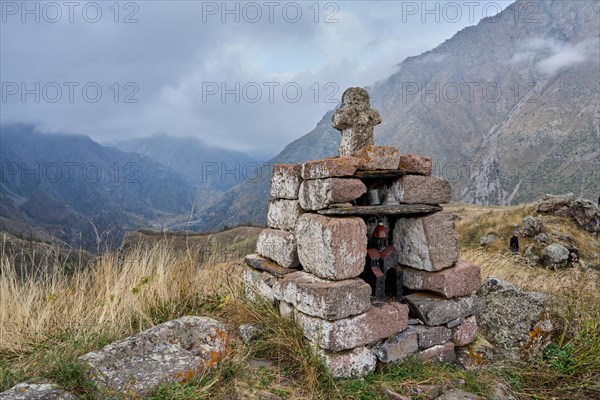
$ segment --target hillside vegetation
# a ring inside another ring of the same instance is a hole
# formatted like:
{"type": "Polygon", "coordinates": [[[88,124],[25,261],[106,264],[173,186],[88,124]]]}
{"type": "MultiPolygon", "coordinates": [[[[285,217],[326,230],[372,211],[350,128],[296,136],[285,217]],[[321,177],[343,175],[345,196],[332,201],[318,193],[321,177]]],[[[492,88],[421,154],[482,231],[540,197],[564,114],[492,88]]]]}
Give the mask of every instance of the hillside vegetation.
{"type": "MultiPolygon", "coordinates": [[[[242,323],[258,323],[266,328],[260,339],[251,345],[245,345],[233,334],[232,351],[226,363],[215,373],[177,384],[163,386],[154,393],[153,399],[277,398],[288,399],[366,399],[387,398],[383,393],[387,388],[409,396],[414,385],[442,384],[451,386],[460,380],[462,389],[492,398],[505,399],[507,392],[520,399],[590,399],[600,397],[600,277],[595,269],[569,268],[558,272],[527,265],[521,256],[512,256],[507,249],[513,223],[520,224],[530,207],[484,207],[453,204],[445,208],[458,215],[457,225],[461,241],[463,258],[481,265],[483,278],[492,275],[516,284],[527,290],[542,291],[553,295],[552,315],[556,326],[551,349],[526,364],[503,361],[484,363],[470,370],[414,361],[384,369],[363,379],[333,381],[312,353],[307,342],[292,323],[280,317],[275,309],[265,304],[248,304],[241,294],[241,252],[253,247],[258,232],[257,228],[241,228],[216,234],[162,238],[157,234],[139,233],[126,249],[98,256],[84,269],[63,273],[60,264],[39,266],[42,273],[20,280],[16,272],[14,257],[2,255],[0,268],[0,392],[23,380],[52,380],[88,399],[94,398],[94,391],[77,359],[80,355],[159,323],[185,315],[208,315],[228,323],[233,330],[242,323]],[[499,238],[498,242],[485,248],[478,247],[479,236],[494,232],[499,238]],[[223,252],[223,246],[240,251],[223,252]]],[[[598,239],[564,219],[553,218],[546,223],[550,228],[571,235],[584,260],[591,264],[591,252],[597,247],[598,239]]]]}

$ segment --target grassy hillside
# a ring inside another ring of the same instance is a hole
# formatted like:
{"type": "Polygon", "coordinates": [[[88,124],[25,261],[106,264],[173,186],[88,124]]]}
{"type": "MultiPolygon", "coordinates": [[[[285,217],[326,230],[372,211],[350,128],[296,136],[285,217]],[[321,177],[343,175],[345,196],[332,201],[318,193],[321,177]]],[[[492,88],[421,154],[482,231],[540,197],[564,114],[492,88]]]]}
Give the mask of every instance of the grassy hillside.
{"type": "MultiPolygon", "coordinates": [[[[414,361],[380,371],[362,379],[333,381],[310,350],[300,331],[290,322],[279,317],[277,311],[265,304],[248,304],[240,292],[241,259],[223,251],[219,244],[241,248],[253,247],[258,228],[241,228],[212,235],[170,236],[168,240],[156,234],[142,233],[133,236],[127,249],[97,257],[87,269],[67,276],[58,269],[44,279],[19,280],[14,271],[14,260],[6,255],[1,260],[0,295],[0,391],[24,380],[50,379],[87,398],[93,398],[93,391],[76,359],[79,355],[162,322],[184,315],[207,315],[225,321],[234,328],[243,323],[260,323],[266,328],[263,336],[249,347],[234,336],[230,358],[217,373],[180,384],[163,386],[153,395],[153,399],[279,398],[288,399],[384,399],[385,387],[406,395],[415,384],[455,384],[460,378],[464,390],[489,396],[509,391],[519,399],[590,399],[600,397],[600,295],[598,270],[573,268],[558,272],[527,266],[521,258],[510,255],[506,249],[507,236],[528,212],[526,207],[477,207],[455,204],[446,207],[456,213],[463,257],[481,265],[483,277],[494,275],[530,290],[545,291],[553,296],[553,317],[558,328],[553,339],[555,352],[525,364],[503,362],[483,364],[471,370],[414,361]],[[495,232],[502,240],[496,245],[483,249],[478,246],[479,235],[495,232]],[[211,250],[209,243],[217,243],[216,251],[211,250]]],[[[567,232],[574,237],[584,257],[597,241],[586,244],[590,238],[568,221],[556,219],[551,228],[567,232]]]]}

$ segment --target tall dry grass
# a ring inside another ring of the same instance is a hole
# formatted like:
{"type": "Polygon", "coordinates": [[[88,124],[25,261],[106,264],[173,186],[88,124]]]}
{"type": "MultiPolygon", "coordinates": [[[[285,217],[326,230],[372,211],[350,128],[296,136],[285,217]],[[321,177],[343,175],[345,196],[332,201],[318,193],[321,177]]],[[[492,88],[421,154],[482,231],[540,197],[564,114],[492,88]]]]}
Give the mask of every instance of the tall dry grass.
{"type": "Polygon", "coordinates": [[[95,259],[88,268],[69,275],[56,268],[49,268],[49,273],[32,275],[20,279],[10,256],[1,256],[0,265],[0,357],[16,360],[39,349],[40,345],[67,333],[72,337],[89,337],[94,335],[115,339],[135,333],[175,314],[201,306],[204,298],[211,295],[223,283],[232,264],[223,264],[216,254],[209,262],[198,264],[199,254],[190,251],[174,252],[165,243],[151,246],[139,246],[126,253],[108,253],[95,259]]]}

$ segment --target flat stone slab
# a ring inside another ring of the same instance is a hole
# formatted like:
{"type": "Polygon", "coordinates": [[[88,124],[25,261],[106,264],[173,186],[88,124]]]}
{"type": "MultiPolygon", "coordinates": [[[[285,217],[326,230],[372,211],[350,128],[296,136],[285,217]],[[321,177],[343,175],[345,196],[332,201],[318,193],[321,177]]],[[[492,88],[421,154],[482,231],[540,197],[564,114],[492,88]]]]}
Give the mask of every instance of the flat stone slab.
{"type": "Polygon", "coordinates": [[[317,210],[324,209],[336,203],[345,203],[353,201],[366,192],[367,188],[361,180],[353,178],[327,178],[323,179],[306,180],[300,185],[299,196],[300,206],[305,210],[317,210]]]}
{"type": "Polygon", "coordinates": [[[477,312],[477,296],[473,295],[465,297],[451,299],[447,299],[434,295],[422,293],[416,293],[403,297],[404,301],[409,305],[412,312],[428,326],[435,326],[442,325],[451,321],[473,315],[477,312]]]}
{"type": "Polygon", "coordinates": [[[459,260],[459,243],[452,215],[446,212],[441,212],[421,217],[409,218],[398,218],[393,232],[393,243],[399,254],[398,260],[399,264],[426,271],[438,271],[451,266],[459,260]]]}
{"type": "Polygon", "coordinates": [[[395,146],[379,146],[369,145],[360,149],[354,153],[354,156],[359,157],[361,160],[358,168],[362,170],[393,170],[397,169],[400,159],[400,152],[395,146]]]}
{"type": "Polygon", "coordinates": [[[321,350],[320,355],[323,359],[333,378],[338,379],[355,378],[364,376],[374,371],[376,366],[377,359],[370,349],[363,346],[348,351],[340,352],[330,352],[321,350]]]}
{"type": "Polygon", "coordinates": [[[300,173],[300,164],[274,164],[272,173],[270,193],[272,197],[282,199],[298,199],[298,192],[302,179],[300,173]]]}
{"type": "Polygon", "coordinates": [[[301,271],[286,275],[282,281],[282,300],[293,305],[300,311],[306,314],[328,320],[336,320],[365,313],[370,307],[371,286],[361,279],[357,278],[339,281],[331,281],[318,278],[311,274],[301,271]]]}
{"type": "Polygon", "coordinates": [[[432,162],[431,157],[414,155],[401,155],[399,160],[398,169],[403,170],[408,174],[413,174],[429,176],[432,172],[432,162]]]}
{"type": "Polygon", "coordinates": [[[275,199],[270,201],[269,204],[267,218],[267,223],[270,228],[292,231],[294,230],[299,217],[303,212],[298,200],[275,199]]]}
{"type": "Polygon", "coordinates": [[[453,342],[447,342],[446,344],[440,345],[435,346],[417,353],[416,357],[422,361],[431,360],[443,363],[450,363],[456,360],[456,355],[453,342]]]}
{"type": "Polygon", "coordinates": [[[260,234],[257,241],[256,252],[262,256],[271,259],[280,265],[285,268],[295,268],[299,266],[299,261],[297,251],[296,241],[294,233],[276,229],[265,229],[260,234]]]}
{"type": "Polygon", "coordinates": [[[247,299],[251,301],[259,301],[261,298],[267,301],[274,302],[281,299],[281,280],[270,273],[255,269],[251,267],[245,267],[243,273],[244,292],[247,299]]]}
{"type": "Polygon", "coordinates": [[[223,358],[228,354],[228,332],[223,324],[211,318],[194,316],[188,316],[163,323],[125,339],[108,345],[100,350],[88,353],[78,358],[89,366],[89,374],[105,398],[122,394],[133,397],[143,398],[153,392],[159,385],[169,382],[185,381],[195,376],[201,376],[209,370],[218,366],[223,358]]]}
{"type": "Polygon", "coordinates": [[[442,208],[438,206],[414,204],[403,204],[401,205],[397,205],[385,206],[381,205],[375,206],[364,206],[342,207],[331,208],[317,211],[320,215],[340,215],[360,215],[365,216],[388,215],[412,215],[410,216],[432,213],[442,211],[442,208]]]}
{"type": "Polygon", "coordinates": [[[414,353],[418,350],[418,344],[417,335],[413,327],[409,326],[403,331],[397,334],[381,343],[374,346],[373,348],[373,352],[381,362],[386,363],[397,362],[414,353]]]}
{"type": "Polygon", "coordinates": [[[406,329],[408,320],[408,307],[404,304],[373,301],[369,311],[363,314],[350,318],[333,321],[327,321],[316,317],[312,317],[297,311],[295,316],[295,320],[304,332],[305,337],[325,350],[338,351],[346,350],[373,343],[393,335],[406,329]]]}
{"type": "Polygon", "coordinates": [[[281,277],[287,274],[292,273],[299,270],[292,268],[287,268],[283,267],[276,263],[257,254],[246,255],[245,260],[246,264],[256,269],[261,270],[267,272],[276,277],[281,277]]]}
{"type": "Polygon", "coordinates": [[[67,391],[55,384],[47,383],[34,384],[28,383],[20,383],[5,391],[0,393],[0,400],[73,400],[77,399],[77,396],[67,391]]]}
{"type": "Polygon", "coordinates": [[[356,277],[363,272],[365,265],[367,245],[366,224],[361,218],[354,217],[340,218],[329,217],[310,213],[306,213],[299,218],[296,230],[296,236],[299,260],[305,271],[324,279],[335,280],[343,280],[356,277]]]}
{"type": "Polygon", "coordinates": [[[413,327],[416,333],[418,341],[418,345],[419,349],[426,349],[434,346],[443,344],[451,340],[452,336],[452,331],[444,326],[433,326],[433,327],[422,325],[418,325],[413,327]]]}
{"type": "Polygon", "coordinates": [[[319,160],[309,161],[301,164],[301,177],[304,179],[317,179],[335,177],[351,177],[356,171],[360,162],[360,158],[349,156],[347,157],[337,157],[327,158],[319,160]]]}
{"type": "Polygon", "coordinates": [[[403,266],[403,284],[406,288],[417,291],[427,291],[449,298],[466,296],[471,294],[478,290],[481,284],[481,275],[479,266],[460,260],[454,266],[437,272],[430,272],[403,266]]]}
{"type": "Polygon", "coordinates": [[[451,186],[447,180],[431,176],[411,175],[406,175],[401,177],[393,183],[390,189],[396,200],[401,203],[414,204],[443,204],[451,201],[451,186]]]}
{"type": "Polygon", "coordinates": [[[471,316],[466,318],[463,323],[452,329],[452,341],[457,347],[464,346],[470,343],[475,339],[477,332],[477,322],[475,316],[471,316]]]}

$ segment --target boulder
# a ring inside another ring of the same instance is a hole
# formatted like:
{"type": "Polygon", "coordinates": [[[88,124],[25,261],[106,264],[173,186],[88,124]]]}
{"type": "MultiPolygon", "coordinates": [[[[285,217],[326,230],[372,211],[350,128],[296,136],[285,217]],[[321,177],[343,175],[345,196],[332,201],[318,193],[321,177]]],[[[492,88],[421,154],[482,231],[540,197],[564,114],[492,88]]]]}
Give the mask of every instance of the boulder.
{"type": "Polygon", "coordinates": [[[398,179],[392,184],[391,189],[393,195],[399,203],[414,204],[441,204],[450,202],[452,194],[450,185],[447,180],[431,176],[411,175],[405,175],[398,179]]]}
{"type": "Polygon", "coordinates": [[[341,351],[373,343],[402,331],[407,328],[408,314],[408,308],[405,304],[381,302],[373,300],[371,307],[366,313],[350,318],[333,321],[329,321],[307,315],[301,312],[297,311],[295,315],[295,320],[303,331],[305,337],[323,349],[334,351],[341,351]]]}
{"type": "Polygon", "coordinates": [[[401,155],[399,160],[398,169],[403,170],[408,174],[424,175],[426,176],[431,175],[432,171],[432,164],[431,157],[422,156],[414,155],[401,155]]]}
{"type": "Polygon", "coordinates": [[[264,229],[258,237],[256,248],[256,252],[262,256],[270,259],[274,261],[284,268],[293,268],[298,267],[299,263],[296,245],[296,241],[294,233],[273,229],[264,229]]]}
{"type": "Polygon", "coordinates": [[[228,345],[229,339],[227,331],[223,324],[211,318],[194,316],[186,316],[156,326],[120,341],[107,345],[103,349],[85,354],[78,359],[87,365],[90,378],[103,394],[101,398],[111,397],[119,395],[142,398],[152,393],[158,386],[170,382],[184,381],[196,377],[202,377],[211,369],[216,368],[229,351],[228,345]]]}
{"type": "Polygon", "coordinates": [[[398,218],[393,231],[393,243],[399,254],[398,262],[406,266],[427,271],[438,271],[451,266],[459,260],[459,244],[452,215],[445,212],[440,212],[423,217],[411,218],[398,218]]]}
{"type": "Polygon", "coordinates": [[[360,158],[360,162],[358,168],[362,170],[397,170],[400,159],[400,154],[397,148],[393,146],[379,146],[369,145],[362,148],[355,152],[354,156],[360,158]]]}
{"type": "Polygon", "coordinates": [[[294,306],[303,313],[328,320],[336,320],[364,313],[370,308],[371,287],[363,279],[356,278],[339,281],[324,280],[305,272],[301,271],[286,275],[282,281],[282,300],[294,306]]]}
{"type": "Polygon", "coordinates": [[[362,219],[357,217],[339,218],[306,213],[299,218],[296,232],[299,260],[305,271],[324,279],[335,280],[343,280],[356,277],[362,273],[365,265],[367,244],[366,225],[362,219]]]}
{"type": "Polygon", "coordinates": [[[403,266],[403,284],[406,288],[417,291],[426,291],[434,293],[447,298],[466,296],[476,291],[480,287],[481,279],[480,268],[476,265],[467,262],[460,259],[453,267],[436,272],[430,272],[403,266]]]}
{"type": "Polygon", "coordinates": [[[377,359],[369,348],[362,346],[351,350],[342,352],[330,352],[321,350],[320,354],[331,374],[334,379],[341,379],[362,377],[374,371],[376,366],[377,359]]]}
{"type": "Polygon", "coordinates": [[[537,211],[541,213],[549,213],[570,218],[579,226],[591,233],[600,234],[600,210],[595,203],[589,200],[581,198],[576,198],[571,194],[568,195],[558,196],[545,195],[541,200],[537,202],[537,211]]]}
{"type": "Polygon", "coordinates": [[[419,349],[418,345],[417,334],[413,328],[409,326],[406,329],[381,343],[378,344],[373,347],[373,352],[381,362],[386,363],[396,362],[414,353],[419,349]]]}
{"type": "Polygon", "coordinates": [[[548,298],[544,293],[526,292],[509,283],[493,277],[488,277],[477,293],[479,298],[479,304],[477,314],[477,321],[480,331],[492,345],[512,357],[519,357],[519,350],[525,347],[531,339],[530,335],[538,325],[546,320],[546,315],[548,298]]]}
{"type": "Polygon", "coordinates": [[[541,252],[541,259],[546,267],[553,269],[558,269],[566,267],[569,259],[569,250],[565,247],[558,243],[554,243],[544,248],[541,252]]]}
{"type": "Polygon", "coordinates": [[[274,164],[272,173],[270,193],[272,197],[282,199],[298,199],[298,192],[302,179],[300,173],[300,164],[274,164]]]}
{"type": "Polygon", "coordinates": [[[542,229],[542,223],[540,219],[536,217],[530,216],[526,216],[523,220],[523,226],[522,231],[523,235],[530,237],[534,237],[540,233],[542,229]]]}
{"type": "Polygon", "coordinates": [[[360,179],[345,178],[327,178],[323,179],[306,180],[300,185],[299,196],[300,206],[305,210],[317,210],[324,209],[335,203],[342,203],[354,201],[368,190],[360,179]]]}
{"type": "Polygon", "coordinates": [[[290,231],[294,230],[299,217],[303,212],[298,200],[275,199],[270,201],[269,204],[267,218],[267,225],[271,228],[290,231]]]}
{"type": "Polygon", "coordinates": [[[474,295],[464,297],[449,299],[433,295],[422,293],[416,293],[404,297],[404,301],[408,304],[413,313],[428,326],[433,326],[442,325],[459,318],[463,318],[467,316],[474,315],[477,309],[477,297],[474,295]]]}
{"type": "Polygon", "coordinates": [[[301,177],[304,179],[318,179],[334,177],[349,177],[354,175],[361,161],[360,158],[349,156],[347,157],[335,157],[312,161],[308,161],[301,164],[301,177]]]}
{"type": "Polygon", "coordinates": [[[536,243],[537,242],[541,244],[547,244],[551,243],[549,236],[545,233],[542,232],[535,236],[536,243]]]}
{"type": "Polygon", "coordinates": [[[40,383],[36,384],[32,383],[20,383],[5,391],[0,393],[0,400],[74,400],[79,397],[67,391],[55,384],[47,383],[40,383]]]}

